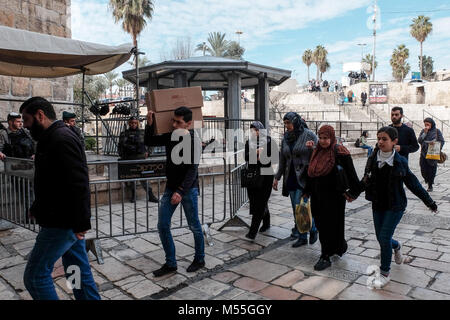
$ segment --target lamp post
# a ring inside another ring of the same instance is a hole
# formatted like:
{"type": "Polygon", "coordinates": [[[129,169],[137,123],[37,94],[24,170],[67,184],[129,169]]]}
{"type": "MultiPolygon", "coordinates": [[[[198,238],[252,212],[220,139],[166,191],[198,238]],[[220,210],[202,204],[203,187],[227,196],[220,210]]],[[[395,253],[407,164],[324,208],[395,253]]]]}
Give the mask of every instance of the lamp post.
{"type": "Polygon", "coordinates": [[[240,46],[240,37],[243,33],[244,32],[239,30],[234,33],[238,34],[238,43],[240,46]]]}
{"type": "Polygon", "coordinates": [[[362,77],[362,73],[363,69],[362,71],[363,54],[364,47],[368,45],[365,43],[358,43],[357,45],[361,47],[361,60],[360,81],[361,81],[362,77]]]}

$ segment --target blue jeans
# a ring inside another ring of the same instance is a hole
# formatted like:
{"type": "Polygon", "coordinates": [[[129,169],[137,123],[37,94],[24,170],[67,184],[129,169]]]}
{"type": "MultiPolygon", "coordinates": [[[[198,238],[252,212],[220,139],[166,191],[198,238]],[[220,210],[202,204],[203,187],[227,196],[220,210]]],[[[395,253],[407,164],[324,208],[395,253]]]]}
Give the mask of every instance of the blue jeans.
{"type": "MultiPolygon", "coordinates": [[[[73,289],[74,296],[78,300],[100,300],[96,285],[92,275],[84,240],[78,240],[71,229],[45,228],[41,228],[29,258],[24,274],[24,285],[34,300],[59,300],[53,283],[52,274],[56,261],[61,257],[67,279],[72,280],[77,273],[71,270],[66,269],[71,266],[78,266],[80,276],[79,280],[80,287],[73,289]]],[[[74,280],[76,281],[72,284],[75,288],[78,280],[74,280]]]]}
{"type": "MultiPolygon", "coordinates": [[[[289,193],[293,210],[294,218],[294,224],[295,222],[295,209],[297,204],[300,204],[300,200],[303,194],[303,190],[302,189],[298,189],[294,191],[289,191],[289,193]]],[[[296,227],[295,228],[295,232],[293,233],[299,235],[299,239],[303,239],[306,240],[308,232],[304,233],[300,233],[296,227]]],[[[310,233],[314,233],[318,231],[317,230],[315,224],[314,217],[312,220],[312,226],[310,232],[310,233]]]]}
{"type": "MultiPolygon", "coordinates": [[[[158,228],[159,234],[166,256],[166,264],[171,267],[177,267],[175,247],[171,232],[171,220],[174,212],[178,205],[171,205],[171,198],[174,192],[167,187],[160,202],[161,203],[158,218],[158,228]]],[[[203,261],[205,256],[204,249],[204,239],[202,230],[198,215],[198,188],[192,188],[183,196],[181,202],[190,230],[193,232],[195,245],[195,255],[194,259],[198,261],[203,261]]]]}
{"type": "Polygon", "coordinates": [[[367,156],[370,157],[373,151],[373,148],[367,145],[361,145],[360,147],[364,149],[367,149],[368,151],[367,156]]]}
{"type": "Polygon", "coordinates": [[[391,261],[392,257],[392,250],[399,248],[399,243],[392,238],[396,228],[401,219],[403,215],[403,211],[391,211],[373,211],[373,217],[375,229],[376,236],[378,241],[380,245],[381,253],[381,265],[380,269],[383,274],[388,274],[390,270],[391,261]]]}

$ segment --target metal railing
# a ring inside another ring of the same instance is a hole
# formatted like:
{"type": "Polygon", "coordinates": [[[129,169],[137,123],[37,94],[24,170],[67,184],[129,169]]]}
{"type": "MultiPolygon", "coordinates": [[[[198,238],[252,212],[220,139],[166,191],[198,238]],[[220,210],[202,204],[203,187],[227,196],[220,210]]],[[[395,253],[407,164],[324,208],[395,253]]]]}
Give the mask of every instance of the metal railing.
{"type": "Polygon", "coordinates": [[[450,130],[450,124],[449,124],[443,120],[439,119],[439,118],[428,111],[424,110],[422,110],[423,115],[423,119],[427,118],[425,117],[431,117],[436,123],[437,121],[436,126],[437,126],[440,124],[442,134],[446,134],[444,132],[445,129],[450,130]]]}

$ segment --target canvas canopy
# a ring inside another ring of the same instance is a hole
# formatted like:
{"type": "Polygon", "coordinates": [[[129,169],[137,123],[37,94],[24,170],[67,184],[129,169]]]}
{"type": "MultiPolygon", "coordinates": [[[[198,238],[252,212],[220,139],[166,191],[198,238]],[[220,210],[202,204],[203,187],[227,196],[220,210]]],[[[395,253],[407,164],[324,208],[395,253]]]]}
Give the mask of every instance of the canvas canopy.
{"type": "Polygon", "coordinates": [[[111,71],[128,60],[132,53],[133,46],[130,44],[124,44],[117,46],[109,46],[43,34],[8,27],[0,26],[0,74],[8,76],[48,78],[53,77],[62,77],[76,74],[85,71],[85,75],[91,75],[100,74],[111,71]]]}

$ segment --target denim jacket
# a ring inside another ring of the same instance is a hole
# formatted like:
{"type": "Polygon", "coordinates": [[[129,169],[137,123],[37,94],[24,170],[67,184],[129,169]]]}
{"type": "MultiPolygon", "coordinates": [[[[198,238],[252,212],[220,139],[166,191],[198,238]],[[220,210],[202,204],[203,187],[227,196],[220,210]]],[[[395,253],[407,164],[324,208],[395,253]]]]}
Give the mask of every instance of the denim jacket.
{"type": "MultiPolygon", "coordinates": [[[[389,197],[388,201],[390,210],[395,211],[405,211],[407,204],[407,200],[403,184],[414,194],[423,201],[426,206],[430,207],[434,202],[426,190],[422,186],[415,175],[409,170],[407,159],[395,152],[394,160],[394,164],[388,181],[382,181],[389,189],[389,197]]],[[[373,209],[376,209],[378,201],[379,201],[377,191],[377,167],[376,154],[367,161],[373,161],[369,167],[371,173],[365,188],[366,194],[365,196],[367,200],[372,202],[373,209]]]]}

